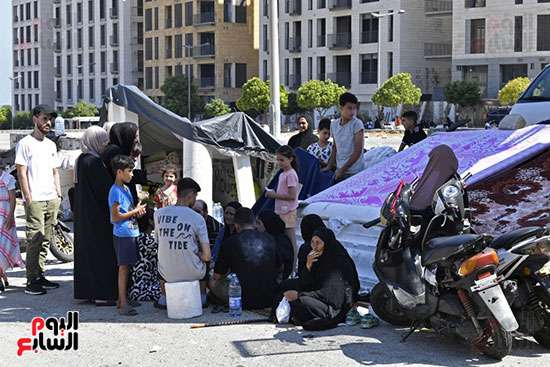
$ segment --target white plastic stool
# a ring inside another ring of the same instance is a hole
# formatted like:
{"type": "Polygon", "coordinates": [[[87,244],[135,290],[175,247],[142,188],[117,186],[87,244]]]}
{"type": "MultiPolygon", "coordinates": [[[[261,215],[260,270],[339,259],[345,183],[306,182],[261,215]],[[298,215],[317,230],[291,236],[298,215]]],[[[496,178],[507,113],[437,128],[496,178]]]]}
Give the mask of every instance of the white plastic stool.
{"type": "Polygon", "coordinates": [[[202,315],[202,306],[199,282],[200,281],[197,280],[193,281],[189,281],[166,283],[165,286],[166,290],[167,312],[169,318],[174,319],[185,319],[200,316],[202,315]]]}

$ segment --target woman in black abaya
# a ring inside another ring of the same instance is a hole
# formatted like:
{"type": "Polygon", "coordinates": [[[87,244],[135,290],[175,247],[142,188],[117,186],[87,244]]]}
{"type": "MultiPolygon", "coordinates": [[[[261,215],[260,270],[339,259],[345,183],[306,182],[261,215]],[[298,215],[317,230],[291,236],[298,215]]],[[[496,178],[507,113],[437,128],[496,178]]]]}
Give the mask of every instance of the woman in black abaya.
{"type": "Polygon", "coordinates": [[[313,134],[314,127],[311,118],[307,115],[302,115],[298,120],[298,127],[299,133],[291,137],[288,142],[288,145],[294,149],[299,147],[303,149],[303,150],[307,150],[308,146],[314,143],[318,142],[318,137],[313,134]]]}
{"type": "Polygon", "coordinates": [[[100,127],[92,126],[86,130],[81,140],[81,147],[82,153],[78,158],[75,165],[74,216],[74,299],[91,299],[97,306],[110,305],[115,306],[118,293],[118,272],[117,261],[113,245],[113,227],[110,222],[108,196],[113,181],[100,157],[107,143],[107,133],[100,127]]]}
{"type": "Polygon", "coordinates": [[[274,238],[278,252],[283,260],[282,280],[286,280],[292,272],[292,266],[294,259],[294,249],[290,240],[285,233],[285,223],[273,210],[263,210],[258,215],[257,221],[258,225],[258,230],[261,232],[266,232],[274,238]]]}

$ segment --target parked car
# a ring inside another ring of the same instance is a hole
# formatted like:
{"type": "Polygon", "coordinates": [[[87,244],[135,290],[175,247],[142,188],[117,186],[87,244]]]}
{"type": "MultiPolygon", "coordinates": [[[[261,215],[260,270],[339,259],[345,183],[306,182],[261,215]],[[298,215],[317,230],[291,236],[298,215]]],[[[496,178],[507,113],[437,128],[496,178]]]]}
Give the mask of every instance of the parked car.
{"type": "Polygon", "coordinates": [[[527,126],[539,123],[550,119],[550,65],[547,65],[530,84],[517,101],[510,112],[510,114],[520,114],[525,120],[527,126]]]}
{"type": "Polygon", "coordinates": [[[487,124],[487,123],[497,125],[504,117],[510,113],[511,109],[511,107],[501,107],[489,111],[485,116],[485,120],[484,123],[487,124]]]}

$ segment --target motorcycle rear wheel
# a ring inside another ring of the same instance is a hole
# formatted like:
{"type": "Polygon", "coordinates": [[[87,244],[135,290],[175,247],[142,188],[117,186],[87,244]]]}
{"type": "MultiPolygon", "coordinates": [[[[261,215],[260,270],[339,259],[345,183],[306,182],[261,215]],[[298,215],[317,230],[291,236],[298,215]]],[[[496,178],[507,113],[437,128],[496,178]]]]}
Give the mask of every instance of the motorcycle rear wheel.
{"type": "Polygon", "coordinates": [[[63,262],[70,262],[74,261],[74,252],[73,239],[64,231],[60,227],[58,223],[54,228],[50,244],[50,250],[53,255],[59,260],[63,262]]]}
{"type": "Polygon", "coordinates": [[[386,287],[378,282],[372,290],[370,300],[371,305],[375,313],[383,320],[395,326],[410,326],[413,321],[403,313],[400,308],[390,296],[387,292],[386,287]]]}
{"type": "Polygon", "coordinates": [[[485,344],[481,352],[488,357],[500,360],[511,352],[513,340],[512,333],[504,330],[495,318],[489,318],[486,323],[486,329],[487,335],[485,339],[485,344]]]}
{"type": "Polygon", "coordinates": [[[546,348],[550,349],[550,311],[549,309],[545,307],[544,311],[546,314],[544,326],[539,330],[533,334],[534,339],[542,346],[546,348]]]}

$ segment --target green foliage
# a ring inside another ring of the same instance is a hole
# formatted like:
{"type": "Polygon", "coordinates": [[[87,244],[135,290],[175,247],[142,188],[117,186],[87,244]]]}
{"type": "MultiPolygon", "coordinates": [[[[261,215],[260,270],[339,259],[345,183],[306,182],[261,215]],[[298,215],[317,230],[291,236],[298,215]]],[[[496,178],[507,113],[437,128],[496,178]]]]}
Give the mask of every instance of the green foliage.
{"type": "Polygon", "coordinates": [[[396,107],[402,103],[407,106],[417,105],[420,101],[422,94],[421,89],[416,87],[412,82],[412,78],[410,74],[406,73],[401,73],[393,76],[384,82],[382,86],[377,89],[372,98],[373,103],[383,106],[390,107],[396,107]]]}
{"type": "Polygon", "coordinates": [[[62,118],[85,117],[89,117],[98,116],[99,112],[97,108],[94,104],[88,104],[83,100],[79,101],[74,107],[69,108],[62,113],[62,118]]]}
{"type": "Polygon", "coordinates": [[[224,115],[230,113],[231,111],[230,107],[226,105],[222,99],[213,99],[210,103],[206,104],[204,108],[205,112],[205,118],[212,118],[218,116],[224,115]]]}
{"type": "Polygon", "coordinates": [[[286,115],[292,115],[301,113],[305,112],[305,109],[300,107],[297,102],[297,94],[295,93],[289,93],[288,98],[288,104],[286,108],[282,109],[282,112],[286,115]]]}
{"type": "MultiPolygon", "coordinates": [[[[183,117],[188,117],[188,90],[187,75],[183,74],[176,75],[166,78],[164,83],[161,87],[161,90],[165,96],[162,105],[169,110],[183,117]]],[[[193,83],[193,79],[191,79],[191,118],[203,111],[204,106],[204,102],[197,93],[197,88],[193,83]]]]}
{"type": "Polygon", "coordinates": [[[9,105],[5,105],[0,108],[0,129],[9,129],[11,128],[12,114],[11,106],[9,105]]]}
{"type": "Polygon", "coordinates": [[[20,129],[33,128],[33,124],[31,112],[27,111],[21,111],[16,114],[15,119],[14,128],[16,129],[20,129]]]}
{"type": "Polygon", "coordinates": [[[444,86],[444,95],[447,101],[447,102],[457,104],[462,107],[475,106],[480,102],[481,98],[480,89],[478,84],[474,82],[466,81],[455,81],[444,86]]]}
{"type": "MultiPolygon", "coordinates": [[[[242,111],[246,111],[255,110],[261,113],[265,114],[269,111],[270,97],[270,81],[265,82],[257,77],[253,77],[242,86],[242,94],[236,103],[237,107],[242,111]]],[[[281,83],[280,88],[280,104],[282,110],[288,105],[288,96],[289,94],[285,87],[281,83]]]]}
{"type": "Polygon", "coordinates": [[[318,80],[311,80],[302,84],[302,85],[298,90],[297,102],[299,107],[306,109],[317,109],[322,118],[328,109],[334,106],[338,106],[340,95],[346,92],[346,88],[335,83],[329,80],[322,81],[318,80]]]}
{"type": "Polygon", "coordinates": [[[499,101],[501,105],[510,105],[515,103],[518,99],[522,92],[528,87],[530,83],[530,79],[526,77],[519,77],[510,81],[499,91],[498,96],[499,101]]]}

